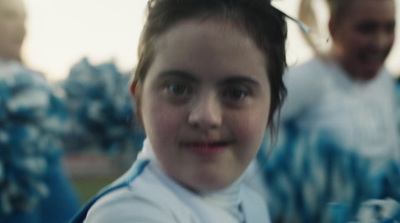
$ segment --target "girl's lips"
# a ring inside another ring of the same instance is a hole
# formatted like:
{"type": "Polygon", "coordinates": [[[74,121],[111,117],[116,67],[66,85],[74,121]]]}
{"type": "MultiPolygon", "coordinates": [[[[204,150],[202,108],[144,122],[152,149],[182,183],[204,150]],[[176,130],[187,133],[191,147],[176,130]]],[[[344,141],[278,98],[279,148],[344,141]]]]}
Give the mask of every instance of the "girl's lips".
{"type": "Polygon", "coordinates": [[[215,156],[219,154],[224,151],[228,147],[229,143],[228,142],[224,142],[220,141],[222,142],[189,142],[181,143],[182,147],[187,149],[196,154],[204,156],[215,156]]]}

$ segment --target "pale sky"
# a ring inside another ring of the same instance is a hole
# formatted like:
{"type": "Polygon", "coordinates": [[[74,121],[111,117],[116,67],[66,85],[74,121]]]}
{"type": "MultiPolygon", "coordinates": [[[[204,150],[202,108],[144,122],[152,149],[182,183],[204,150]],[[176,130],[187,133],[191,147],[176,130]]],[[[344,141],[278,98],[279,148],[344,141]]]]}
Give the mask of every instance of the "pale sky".
{"type": "MultiPolygon", "coordinates": [[[[23,56],[28,66],[45,74],[50,81],[62,80],[66,78],[72,65],[78,62],[84,57],[88,57],[91,62],[96,64],[113,60],[122,71],[128,71],[133,69],[137,61],[136,50],[139,37],[144,21],[146,0],[25,0],[28,12],[27,31],[27,37],[23,49],[23,56]]],[[[289,31],[288,48],[288,59],[289,65],[301,63],[310,58],[312,53],[299,34],[299,28],[293,23],[288,20],[289,31]]],[[[394,74],[400,74],[400,30],[398,26],[397,31],[398,39],[387,62],[387,66],[394,74]]],[[[273,4],[295,18],[298,0],[274,0],[273,4]]],[[[397,20],[400,25],[400,13],[399,2],[397,2],[397,20]]],[[[325,40],[328,36],[320,36],[325,40]]],[[[325,17],[321,13],[321,18],[325,17]]]]}

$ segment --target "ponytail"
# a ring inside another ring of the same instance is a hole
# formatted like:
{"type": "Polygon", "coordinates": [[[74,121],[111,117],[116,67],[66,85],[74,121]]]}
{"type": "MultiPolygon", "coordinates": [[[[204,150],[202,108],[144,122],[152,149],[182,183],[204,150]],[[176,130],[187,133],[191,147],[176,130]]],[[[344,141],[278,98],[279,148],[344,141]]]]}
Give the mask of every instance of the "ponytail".
{"type": "Polygon", "coordinates": [[[316,55],[317,56],[323,59],[326,59],[327,55],[327,53],[317,45],[316,37],[317,38],[324,38],[320,35],[321,31],[318,26],[318,23],[313,3],[315,1],[311,0],[300,0],[300,3],[298,12],[298,16],[299,20],[303,22],[305,24],[310,28],[310,32],[306,33],[302,32],[304,38],[306,42],[312,49],[316,55]],[[318,34],[316,35],[312,35],[310,34],[318,34]]]}

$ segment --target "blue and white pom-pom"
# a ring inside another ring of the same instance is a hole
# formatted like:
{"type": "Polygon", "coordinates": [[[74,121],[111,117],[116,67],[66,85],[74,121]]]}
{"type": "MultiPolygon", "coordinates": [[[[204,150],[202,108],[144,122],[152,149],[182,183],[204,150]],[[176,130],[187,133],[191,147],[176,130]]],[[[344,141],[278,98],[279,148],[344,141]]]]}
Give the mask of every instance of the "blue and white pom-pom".
{"type": "Polygon", "coordinates": [[[393,223],[400,222],[400,205],[398,201],[389,198],[387,199],[374,199],[368,200],[362,203],[356,213],[354,218],[350,218],[349,204],[341,203],[330,203],[327,207],[326,214],[327,212],[326,218],[321,223],[393,223]]]}
{"type": "Polygon", "coordinates": [[[400,198],[399,186],[400,182],[400,168],[397,160],[388,160],[384,165],[376,163],[369,159],[361,157],[352,150],[338,147],[336,143],[330,139],[329,134],[323,132],[311,133],[298,133],[292,125],[288,124],[282,128],[275,149],[263,163],[263,172],[266,179],[268,191],[267,197],[272,218],[279,221],[292,223],[301,222],[322,222],[331,223],[356,222],[356,216],[362,206],[363,202],[373,199],[382,199],[391,198],[399,202],[400,198]]]}
{"type": "Polygon", "coordinates": [[[61,84],[66,94],[66,101],[68,105],[69,111],[73,118],[70,134],[68,142],[67,146],[69,151],[82,151],[92,149],[99,150],[111,154],[117,154],[127,150],[133,150],[132,153],[136,153],[140,149],[144,136],[138,127],[134,120],[133,101],[129,89],[129,74],[120,72],[112,61],[94,66],[85,58],[71,68],[68,78],[61,84]]]}
{"type": "Polygon", "coordinates": [[[391,223],[400,222],[400,206],[399,202],[392,199],[386,199],[382,200],[371,200],[367,201],[362,204],[360,209],[357,214],[357,222],[362,223],[371,223],[375,222],[382,223],[391,223]]]}
{"type": "Polygon", "coordinates": [[[46,173],[48,160],[52,159],[59,156],[61,147],[61,143],[58,137],[62,132],[66,116],[60,100],[54,95],[52,90],[41,75],[25,68],[20,63],[11,63],[0,70],[0,217],[11,213],[15,211],[29,211],[33,209],[39,201],[48,195],[48,189],[43,178],[46,173]]]}

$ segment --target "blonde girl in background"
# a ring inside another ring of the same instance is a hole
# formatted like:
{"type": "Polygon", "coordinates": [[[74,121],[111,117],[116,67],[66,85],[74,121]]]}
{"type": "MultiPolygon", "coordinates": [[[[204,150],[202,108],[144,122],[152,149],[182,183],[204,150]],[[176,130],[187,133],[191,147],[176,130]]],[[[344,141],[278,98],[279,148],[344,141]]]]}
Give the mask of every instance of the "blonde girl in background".
{"type": "MultiPolygon", "coordinates": [[[[323,52],[315,40],[315,35],[307,34],[306,38],[316,53],[316,57],[306,63],[289,69],[286,76],[285,83],[289,91],[287,99],[282,109],[281,121],[293,120],[299,129],[312,131],[327,130],[332,133],[339,143],[344,147],[355,149],[360,155],[374,159],[378,162],[385,162],[387,158],[397,157],[400,148],[399,139],[399,134],[396,128],[394,79],[385,66],[385,61],[392,48],[395,37],[395,0],[327,0],[330,14],[328,29],[330,34],[331,48],[329,52],[323,52]]],[[[314,11],[312,7],[313,0],[302,0],[300,5],[299,19],[318,32],[316,24],[314,11]]]]}
{"type": "MultiPolygon", "coordinates": [[[[324,51],[325,45],[321,45],[326,39],[318,27],[322,22],[317,20],[315,7],[318,2],[311,0],[300,0],[299,19],[311,29],[305,36],[307,41],[315,52],[315,57],[303,64],[289,68],[285,74],[284,79],[288,94],[280,114],[281,129],[284,134],[280,134],[277,147],[266,162],[264,170],[267,186],[264,186],[274,222],[356,222],[360,219],[356,214],[364,201],[371,199],[384,199],[389,197],[397,201],[400,197],[397,186],[399,182],[398,161],[400,147],[396,116],[395,85],[394,79],[385,66],[386,59],[392,48],[395,37],[395,0],[324,0],[330,13],[326,26],[329,33],[330,50],[324,51]]],[[[385,215],[382,207],[377,207],[368,220],[380,222],[391,217],[385,215]]]]}
{"type": "Polygon", "coordinates": [[[62,108],[60,99],[56,96],[42,74],[31,70],[24,65],[21,58],[21,50],[26,34],[25,24],[27,16],[24,0],[0,0],[0,199],[0,223],[66,223],[79,208],[79,200],[62,166],[62,147],[58,133],[64,124],[65,112],[62,108]]]}

